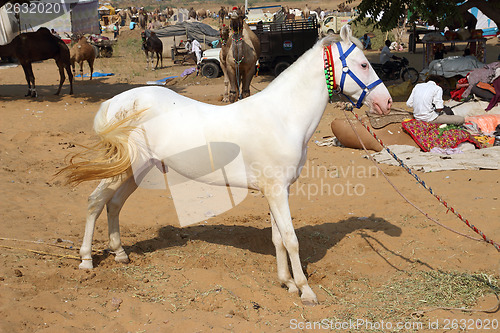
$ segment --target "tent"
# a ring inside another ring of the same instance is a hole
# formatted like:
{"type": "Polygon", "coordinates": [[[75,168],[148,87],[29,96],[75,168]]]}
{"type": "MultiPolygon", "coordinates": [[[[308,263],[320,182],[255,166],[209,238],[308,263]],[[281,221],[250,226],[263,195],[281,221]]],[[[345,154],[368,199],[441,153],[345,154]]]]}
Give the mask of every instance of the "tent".
{"type": "Polygon", "coordinates": [[[81,0],[76,3],[66,3],[54,2],[54,8],[60,8],[60,10],[42,13],[20,13],[20,19],[21,29],[25,31],[35,31],[41,27],[45,27],[49,29],[53,29],[62,36],[66,33],[71,34],[99,34],[98,5],[98,0],[81,0]]]}
{"type": "Polygon", "coordinates": [[[192,22],[186,21],[180,22],[174,25],[168,26],[163,27],[154,31],[160,38],[164,37],[183,36],[189,38],[198,40],[201,43],[210,43],[215,40],[219,39],[219,31],[206,24],[200,22],[194,21],[192,22]]]}
{"type": "Polygon", "coordinates": [[[18,24],[14,13],[8,13],[5,6],[0,7],[0,45],[4,45],[9,43],[17,35],[18,29],[18,24]]]}
{"type": "Polygon", "coordinates": [[[498,31],[498,28],[494,22],[494,21],[489,18],[477,8],[473,7],[474,8],[469,9],[469,12],[475,16],[477,20],[476,29],[480,29],[483,30],[483,36],[495,36],[498,31]]]}
{"type": "Polygon", "coordinates": [[[156,30],[153,30],[162,41],[163,45],[163,53],[170,55],[172,51],[172,47],[175,43],[175,37],[179,37],[177,43],[181,40],[185,40],[189,38],[198,40],[202,44],[208,44],[220,38],[219,31],[206,24],[196,21],[184,21],[170,26],[166,26],[156,30]]]}

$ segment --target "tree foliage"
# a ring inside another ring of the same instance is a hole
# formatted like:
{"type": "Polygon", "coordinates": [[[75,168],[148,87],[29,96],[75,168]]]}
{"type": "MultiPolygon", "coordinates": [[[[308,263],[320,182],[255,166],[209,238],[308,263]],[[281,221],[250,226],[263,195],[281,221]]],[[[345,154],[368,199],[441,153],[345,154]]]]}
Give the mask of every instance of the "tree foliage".
{"type": "MultiPolygon", "coordinates": [[[[361,18],[370,15],[369,20],[383,31],[388,31],[398,26],[402,18],[408,16],[409,22],[415,21],[419,19],[442,28],[446,26],[456,27],[465,23],[466,14],[468,9],[475,7],[479,9],[494,21],[500,27],[500,0],[469,0],[463,3],[464,0],[363,0],[356,8],[359,12],[361,18]]],[[[351,3],[356,0],[347,0],[346,3],[351,3]]]]}

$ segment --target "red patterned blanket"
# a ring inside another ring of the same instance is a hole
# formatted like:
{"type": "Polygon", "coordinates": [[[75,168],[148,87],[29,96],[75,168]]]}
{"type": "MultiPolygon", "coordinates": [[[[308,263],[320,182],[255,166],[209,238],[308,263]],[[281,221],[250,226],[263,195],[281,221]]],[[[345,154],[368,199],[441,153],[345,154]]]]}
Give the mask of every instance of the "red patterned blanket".
{"type": "Polygon", "coordinates": [[[469,133],[465,130],[456,128],[445,130],[444,131],[439,128],[440,124],[433,124],[413,119],[402,122],[402,127],[414,140],[423,151],[428,152],[434,147],[445,148],[456,148],[461,142],[471,142],[478,148],[482,148],[482,145],[469,133]]]}

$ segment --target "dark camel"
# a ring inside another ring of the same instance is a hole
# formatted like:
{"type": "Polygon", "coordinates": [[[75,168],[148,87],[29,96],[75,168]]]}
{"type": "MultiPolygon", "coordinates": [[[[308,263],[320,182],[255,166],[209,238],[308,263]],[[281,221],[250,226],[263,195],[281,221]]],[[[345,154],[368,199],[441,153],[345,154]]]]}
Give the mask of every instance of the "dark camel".
{"type": "Polygon", "coordinates": [[[73,76],[70,65],[70,52],[67,46],[62,40],[55,36],[46,28],[42,27],[35,32],[31,32],[23,33],[17,36],[8,44],[0,46],[0,56],[9,56],[17,58],[23,68],[28,86],[28,93],[24,96],[29,96],[36,97],[37,95],[35,84],[35,79],[32,68],[32,62],[40,61],[50,59],[54,59],[59,69],[60,77],[60,83],[56,95],[60,93],[63,84],[65,80],[64,70],[66,69],[70,83],[70,94],[73,94],[73,76]]]}
{"type": "Polygon", "coordinates": [[[153,31],[149,30],[145,30],[145,31],[141,33],[142,41],[142,47],[146,55],[147,65],[146,69],[150,68],[149,67],[149,53],[151,53],[151,69],[154,70],[158,67],[158,64],[161,58],[161,67],[163,67],[162,59],[163,47],[162,42],[153,31]],[[153,69],[153,57],[156,52],[157,61],[156,65],[153,69]]]}
{"type": "Polygon", "coordinates": [[[230,15],[230,30],[231,36],[224,43],[224,31],[221,32],[221,38],[224,44],[221,50],[220,57],[221,65],[224,75],[225,92],[223,101],[235,102],[240,96],[240,84],[241,86],[241,99],[250,96],[250,84],[252,79],[256,72],[256,63],[260,56],[260,41],[256,35],[244,21],[244,14],[240,9],[233,11],[230,15]]]}

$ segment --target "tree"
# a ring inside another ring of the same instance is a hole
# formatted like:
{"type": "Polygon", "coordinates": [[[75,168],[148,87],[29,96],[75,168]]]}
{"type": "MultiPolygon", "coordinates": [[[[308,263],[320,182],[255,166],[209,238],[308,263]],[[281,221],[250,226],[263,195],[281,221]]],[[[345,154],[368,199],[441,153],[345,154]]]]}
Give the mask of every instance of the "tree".
{"type": "MultiPolygon", "coordinates": [[[[464,24],[467,15],[467,10],[475,6],[491,19],[500,27],[500,0],[469,0],[463,3],[464,0],[363,0],[356,8],[359,12],[361,18],[370,16],[369,20],[374,23],[384,31],[388,31],[398,26],[399,20],[406,15],[411,15],[408,20],[413,21],[420,19],[442,28],[449,26],[455,27],[459,24],[464,24]]],[[[347,0],[346,3],[351,3],[356,0],[347,0]]]]}

